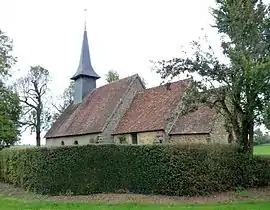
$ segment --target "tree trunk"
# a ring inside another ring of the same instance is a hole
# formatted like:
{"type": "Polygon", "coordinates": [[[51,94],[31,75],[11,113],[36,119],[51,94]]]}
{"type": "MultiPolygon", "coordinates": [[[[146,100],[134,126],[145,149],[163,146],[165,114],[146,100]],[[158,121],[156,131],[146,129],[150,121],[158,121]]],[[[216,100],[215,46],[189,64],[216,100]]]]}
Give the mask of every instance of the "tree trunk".
{"type": "Polygon", "coordinates": [[[253,154],[253,148],[254,134],[254,123],[252,122],[250,122],[250,123],[249,127],[250,125],[249,131],[249,148],[251,153],[253,154]]]}
{"type": "Polygon", "coordinates": [[[245,116],[243,119],[242,123],[241,134],[240,144],[244,152],[248,152],[252,154],[253,148],[252,149],[253,142],[254,128],[254,124],[249,118],[245,116]]]}
{"type": "Polygon", "coordinates": [[[37,117],[36,132],[36,146],[39,147],[41,146],[41,118],[40,120],[41,116],[41,111],[38,111],[37,113],[37,117]]]}
{"type": "Polygon", "coordinates": [[[41,146],[41,132],[40,131],[36,131],[36,146],[39,147],[41,146]]]}
{"type": "Polygon", "coordinates": [[[41,145],[41,136],[40,138],[41,134],[41,121],[42,105],[41,98],[39,95],[38,102],[39,102],[37,110],[36,129],[36,143],[37,145],[35,146],[40,147],[41,145]]]}

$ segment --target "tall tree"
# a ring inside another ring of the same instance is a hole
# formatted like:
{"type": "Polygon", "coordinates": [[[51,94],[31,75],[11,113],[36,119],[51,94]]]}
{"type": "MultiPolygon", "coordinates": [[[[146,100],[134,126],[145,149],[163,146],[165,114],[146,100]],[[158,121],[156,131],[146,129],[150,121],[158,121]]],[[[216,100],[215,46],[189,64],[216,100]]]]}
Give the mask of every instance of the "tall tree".
{"type": "Polygon", "coordinates": [[[117,71],[110,70],[106,75],[106,80],[108,83],[112,83],[111,82],[119,80],[119,75],[117,71]]]}
{"type": "Polygon", "coordinates": [[[53,121],[55,121],[60,115],[61,114],[65,111],[67,107],[73,103],[74,88],[75,84],[73,80],[71,80],[69,85],[63,92],[59,97],[57,101],[58,101],[58,103],[53,105],[56,111],[53,116],[53,121]]]}
{"type": "MultiPolygon", "coordinates": [[[[157,72],[161,75],[163,79],[172,78],[183,73],[192,75],[196,74],[201,77],[197,80],[193,79],[193,88],[199,91],[190,91],[190,93],[197,93],[201,90],[200,97],[200,102],[206,103],[219,109],[225,115],[228,122],[228,126],[234,131],[238,142],[245,151],[251,151],[254,132],[254,125],[259,124],[263,122],[263,112],[270,100],[270,56],[269,52],[270,46],[270,7],[259,0],[216,0],[216,8],[211,11],[215,20],[215,27],[222,36],[221,43],[223,54],[229,63],[222,63],[215,54],[210,46],[205,51],[200,42],[193,42],[192,46],[194,51],[193,56],[184,56],[167,61],[155,62],[157,72]]],[[[189,99],[195,99],[194,96],[199,94],[189,94],[189,99]]]]}
{"type": "Polygon", "coordinates": [[[10,75],[10,68],[16,61],[14,57],[11,54],[13,46],[12,44],[12,40],[0,30],[0,148],[7,147],[15,144],[19,140],[19,136],[20,132],[19,129],[20,127],[18,123],[21,109],[19,103],[18,94],[4,83],[10,75]]]}
{"type": "Polygon", "coordinates": [[[270,143],[270,136],[267,134],[263,134],[263,133],[260,129],[256,129],[254,132],[254,145],[266,144],[270,143]]]}
{"type": "Polygon", "coordinates": [[[11,54],[11,53],[13,49],[13,45],[12,41],[5,33],[0,30],[0,76],[5,76],[9,75],[9,72],[11,67],[16,61],[16,60],[11,54]]]}
{"type": "Polygon", "coordinates": [[[20,125],[19,124],[19,120],[21,109],[18,94],[11,89],[11,88],[4,86],[4,85],[0,80],[0,149],[4,147],[8,147],[15,144],[19,140],[19,136],[20,132],[19,129],[20,125]]]}
{"type": "Polygon", "coordinates": [[[46,105],[47,97],[46,99],[49,90],[47,85],[49,81],[49,71],[41,66],[35,66],[31,67],[26,76],[19,79],[17,83],[17,89],[20,95],[20,101],[22,105],[23,109],[21,124],[26,128],[24,129],[30,128],[31,132],[35,132],[36,136],[36,145],[39,146],[41,145],[41,132],[48,127],[50,120],[51,116],[49,110],[49,109],[46,105]]]}
{"type": "Polygon", "coordinates": [[[270,104],[268,105],[264,108],[263,120],[264,118],[264,123],[267,129],[270,130],[270,104]]]}

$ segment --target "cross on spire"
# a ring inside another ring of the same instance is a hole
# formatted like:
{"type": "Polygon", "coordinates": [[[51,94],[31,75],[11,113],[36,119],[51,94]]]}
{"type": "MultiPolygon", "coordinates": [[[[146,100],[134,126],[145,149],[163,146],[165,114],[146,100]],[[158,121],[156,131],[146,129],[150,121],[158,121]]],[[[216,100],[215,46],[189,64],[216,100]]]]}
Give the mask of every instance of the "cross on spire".
{"type": "Polygon", "coordinates": [[[84,29],[86,32],[87,20],[87,9],[84,9],[84,29]]]}

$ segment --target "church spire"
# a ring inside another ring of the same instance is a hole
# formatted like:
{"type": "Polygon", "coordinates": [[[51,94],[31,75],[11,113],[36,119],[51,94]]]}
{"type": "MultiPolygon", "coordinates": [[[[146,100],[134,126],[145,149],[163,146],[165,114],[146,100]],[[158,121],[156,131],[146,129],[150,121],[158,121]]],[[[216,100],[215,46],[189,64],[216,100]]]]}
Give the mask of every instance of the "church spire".
{"type": "Polygon", "coordinates": [[[84,76],[93,77],[97,79],[101,78],[100,77],[94,70],[92,66],[91,61],[89,49],[87,31],[86,26],[86,22],[85,22],[83,38],[83,42],[82,45],[80,58],[79,65],[77,71],[73,77],[71,79],[75,80],[77,78],[80,76],[84,76]]]}
{"type": "Polygon", "coordinates": [[[94,70],[92,66],[91,61],[89,49],[87,32],[86,25],[86,19],[85,21],[83,39],[80,58],[79,64],[76,72],[71,79],[75,81],[74,100],[75,103],[80,103],[85,95],[86,95],[92,90],[96,88],[96,80],[100,78],[100,77],[94,70]]]}

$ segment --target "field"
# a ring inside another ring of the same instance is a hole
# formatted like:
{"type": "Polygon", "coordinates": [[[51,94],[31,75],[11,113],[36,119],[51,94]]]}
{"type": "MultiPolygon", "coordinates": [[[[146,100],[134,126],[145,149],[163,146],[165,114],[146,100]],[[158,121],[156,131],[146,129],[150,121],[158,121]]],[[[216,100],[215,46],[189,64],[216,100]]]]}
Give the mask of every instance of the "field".
{"type": "Polygon", "coordinates": [[[77,202],[39,202],[35,201],[35,202],[26,201],[9,197],[4,197],[0,196],[0,209],[7,210],[16,210],[14,209],[27,210],[57,210],[55,209],[64,210],[64,209],[77,210],[95,209],[106,210],[138,210],[183,210],[234,210],[254,210],[258,209],[263,210],[268,210],[270,207],[270,202],[264,201],[248,202],[244,202],[221,204],[172,204],[168,205],[162,204],[106,204],[100,204],[77,202]]]}
{"type": "Polygon", "coordinates": [[[252,189],[245,191],[220,193],[212,196],[185,197],[153,195],[125,194],[98,194],[86,196],[43,196],[27,192],[21,189],[0,182],[0,210],[65,210],[63,209],[72,210],[84,210],[88,209],[107,210],[258,210],[266,210],[270,209],[270,188],[252,189]]]}
{"type": "Polygon", "coordinates": [[[262,144],[264,145],[260,145],[254,146],[254,154],[257,155],[264,155],[262,156],[266,155],[270,155],[270,144],[262,144]]]}

